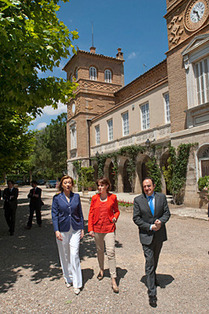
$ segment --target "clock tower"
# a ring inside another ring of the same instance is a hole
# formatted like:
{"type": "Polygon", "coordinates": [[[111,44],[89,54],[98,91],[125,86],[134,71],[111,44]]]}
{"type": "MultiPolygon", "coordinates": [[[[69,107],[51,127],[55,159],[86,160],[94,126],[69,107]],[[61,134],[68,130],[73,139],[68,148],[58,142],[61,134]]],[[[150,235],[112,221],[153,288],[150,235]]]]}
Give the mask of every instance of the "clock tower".
{"type": "Polygon", "coordinates": [[[208,143],[209,133],[209,22],[208,18],[209,10],[209,0],[166,0],[167,6],[167,13],[165,17],[167,21],[168,45],[169,49],[167,52],[167,64],[170,106],[171,122],[171,145],[177,148],[180,144],[187,143],[198,143],[196,148],[192,148],[193,153],[190,154],[189,166],[187,172],[187,178],[184,202],[185,204],[198,206],[198,188],[197,183],[199,178],[205,175],[209,175],[209,147],[208,143]]]}
{"type": "Polygon", "coordinates": [[[65,66],[64,69],[67,73],[67,80],[75,81],[78,85],[75,94],[75,98],[70,99],[67,108],[67,156],[68,174],[75,178],[76,176],[74,172],[73,162],[78,160],[82,162],[82,166],[89,166],[90,162],[90,127],[91,119],[107,110],[112,108],[115,104],[115,98],[114,93],[124,86],[124,71],[123,62],[124,64],[123,53],[119,47],[116,57],[110,57],[100,54],[96,54],[96,47],[91,47],[90,52],[79,50],[77,52],[69,61],[65,66]]]}

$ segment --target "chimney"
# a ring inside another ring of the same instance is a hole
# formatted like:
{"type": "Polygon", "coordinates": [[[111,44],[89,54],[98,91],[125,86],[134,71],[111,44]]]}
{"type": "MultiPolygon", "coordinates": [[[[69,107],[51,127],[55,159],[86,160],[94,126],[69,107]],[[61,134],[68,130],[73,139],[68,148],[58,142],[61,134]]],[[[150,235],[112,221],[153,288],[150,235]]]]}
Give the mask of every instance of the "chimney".
{"type": "Polygon", "coordinates": [[[96,47],[92,47],[94,46],[90,47],[90,53],[91,53],[95,54],[96,50],[96,47]]]}
{"type": "Polygon", "coordinates": [[[118,50],[118,54],[117,52],[116,57],[118,59],[124,60],[123,56],[123,52],[121,52],[121,48],[116,49],[118,50]]]}

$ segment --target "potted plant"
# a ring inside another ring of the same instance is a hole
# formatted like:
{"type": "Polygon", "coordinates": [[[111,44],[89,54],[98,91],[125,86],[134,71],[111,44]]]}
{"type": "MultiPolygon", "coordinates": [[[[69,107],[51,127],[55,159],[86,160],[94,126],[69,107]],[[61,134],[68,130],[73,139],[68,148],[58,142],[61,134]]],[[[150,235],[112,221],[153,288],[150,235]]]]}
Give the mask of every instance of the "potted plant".
{"type": "Polygon", "coordinates": [[[93,179],[94,169],[91,165],[90,167],[81,167],[81,178],[80,182],[82,187],[82,192],[87,191],[89,187],[93,187],[94,183],[93,179]]]}
{"type": "Polygon", "coordinates": [[[199,192],[200,202],[199,204],[201,208],[205,203],[209,208],[209,176],[205,176],[200,178],[199,177],[198,184],[199,192]]]}

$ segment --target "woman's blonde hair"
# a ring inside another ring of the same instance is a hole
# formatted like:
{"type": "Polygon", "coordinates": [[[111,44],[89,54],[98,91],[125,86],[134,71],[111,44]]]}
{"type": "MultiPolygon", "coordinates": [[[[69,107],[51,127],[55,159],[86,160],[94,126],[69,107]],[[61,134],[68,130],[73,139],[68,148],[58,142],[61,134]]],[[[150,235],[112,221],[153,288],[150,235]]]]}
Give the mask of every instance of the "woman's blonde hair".
{"type": "Polygon", "coordinates": [[[72,186],[74,186],[74,181],[72,177],[68,175],[66,175],[62,177],[60,181],[58,186],[58,190],[61,192],[63,192],[63,189],[62,184],[64,180],[69,179],[71,180],[72,186]]]}

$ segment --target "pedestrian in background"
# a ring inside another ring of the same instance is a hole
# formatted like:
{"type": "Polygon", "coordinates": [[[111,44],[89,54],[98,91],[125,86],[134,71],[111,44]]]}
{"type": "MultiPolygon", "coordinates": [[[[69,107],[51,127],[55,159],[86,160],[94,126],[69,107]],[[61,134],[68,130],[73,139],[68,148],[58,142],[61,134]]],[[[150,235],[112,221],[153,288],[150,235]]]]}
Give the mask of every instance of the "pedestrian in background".
{"type": "Polygon", "coordinates": [[[157,306],[157,291],[156,287],[157,285],[156,270],[160,253],[163,243],[167,238],[165,224],[169,219],[170,213],[165,195],[154,191],[155,187],[154,180],[148,177],[143,180],[143,193],[134,199],[134,205],[133,220],[139,229],[140,240],[143,248],[144,254],[146,260],[145,269],[147,280],[148,293],[150,306],[155,307],[157,306]]]}
{"type": "Polygon", "coordinates": [[[106,247],[106,251],[108,259],[111,278],[112,289],[116,293],[120,292],[116,282],[116,271],[115,248],[115,235],[116,223],[120,213],[118,209],[118,204],[116,195],[109,193],[110,187],[110,183],[109,179],[103,177],[98,180],[97,183],[99,193],[93,196],[91,202],[88,221],[88,227],[89,235],[95,238],[95,240],[97,251],[97,256],[100,269],[98,276],[97,275],[98,280],[102,280],[104,275],[104,240],[106,247]]]}
{"type": "Polygon", "coordinates": [[[34,210],[36,213],[36,220],[39,227],[43,226],[42,225],[41,212],[41,208],[43,204],[41,197],[42,191],[43,190],[38,187],[37,186],[37,181],[33,180],[31,183],[32,187],[28,195],[29,200],[30,198],[29,210],[30,210],[28,222],[26,228],[27,229],[31,229],[32,225],[33,216],[34,214],[34,210]]]}
{"type": "Polygon", "coordinates": [[[66,175],[61,178],[59,185],[59,189],[60,193],[54,196],[53,200],[52,209],[52,217],[53,225],[57,243],[60,261],[66,285],[69,287],[73,285],[74,289],[74,293],[78,295],[82,286],[82,276],[80,264],[79,251],[80,239],[82,239],[84,235],[84,221],[79,194],[71,192],[74,185],[73,178],[66,175]]]}
{"type": "Polygon", "coordinates": [[[8,182],[8,187],[4,189],[3,194],[4,203],[5,217],[7,223],[9,227],[9,232],[11,236],[14,235],[15,225],[16,212],[17,206],[18,190],[15,186],[14,188],[14,182],[10,180],[8,182]]]}

